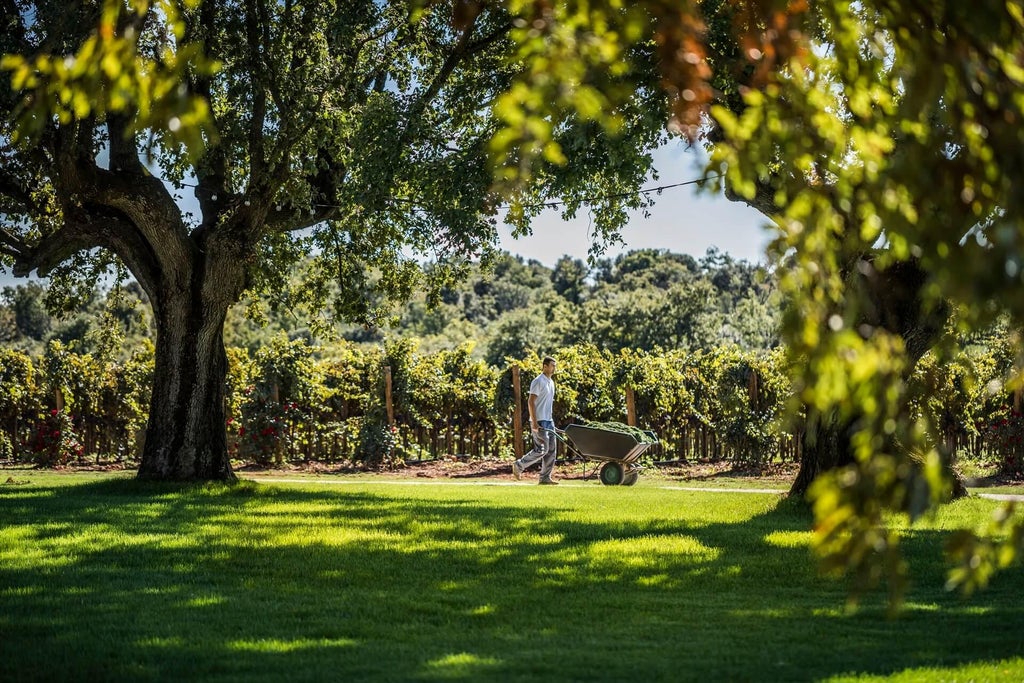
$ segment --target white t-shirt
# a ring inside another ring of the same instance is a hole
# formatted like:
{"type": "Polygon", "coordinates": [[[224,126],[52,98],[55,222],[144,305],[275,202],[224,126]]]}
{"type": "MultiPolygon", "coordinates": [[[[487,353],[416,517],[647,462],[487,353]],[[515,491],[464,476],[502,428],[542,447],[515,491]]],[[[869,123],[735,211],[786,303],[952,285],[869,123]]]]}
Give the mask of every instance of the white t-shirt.
{"type": "Polygon", "coordinates": [[[535,407],[535,416],[538,421],[543,420],[553,421],[553,405],[555,390],[555,385],[553,379],[542,373],[535,378],[531,383],[529,393],[537,396],[535,407]]]}

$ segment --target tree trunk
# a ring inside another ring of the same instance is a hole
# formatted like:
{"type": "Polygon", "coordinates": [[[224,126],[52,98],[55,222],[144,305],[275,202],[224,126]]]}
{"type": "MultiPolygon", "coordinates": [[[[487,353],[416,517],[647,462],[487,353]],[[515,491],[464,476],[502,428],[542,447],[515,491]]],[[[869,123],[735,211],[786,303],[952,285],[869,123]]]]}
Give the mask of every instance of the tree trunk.
{"type": "MultiPolygon", "coordinates": [[[[905,379],[909,377],[918,361],[938,341],[950,310],[944,305],[929,309],[924,305],[921,293],[928,280],[928,275],[915,260],[898,262],[881,271],[874,268],[871,254],[866,254],[856,260],[847,278],[849,288],[855,291],[865,306],[858,329],[882,328],[903,338],[908,360],[905,379]]],[[[791,496],[804,497],[811,483],[819,474],[854,463],[853,449],[850,440],[853,422],[839,423],[835,417],[822,416],[804,431],[800,469],[790,491],[791,496]]],[[[947,463],[946,473],[953,483],[953,497],[958,498],[968,494],[962,480],[952,468],[952,463],[947,463]]]]}
{"type": "Polygon", "coordinates": [[[823,418],[814,426],[809,425],[801,432],[800,467],[797,476],[792,485],[789,494],[791,496],[803,497],[814,480],[823,473],[855,463],[850,441],[849,424],[840,424],[833,420],[827,420],[823,418]]]}
{"type": "Polygon", "coordinates": [[[174,281],[166,277],[153,304],[157,331],[155,370],[149,416],[138,479],[186,481],[208,480],[235,481],[227,449],[225,395],[227,360],[223,342],[223,328],[228,308],[238,299],[245,278],[238,258],[226,258],[210,245],[194,254],[194,266],[183,270],[191,276],[178,278],[177,283],[188,282],[191,286],[175,286],[174,281]]]}

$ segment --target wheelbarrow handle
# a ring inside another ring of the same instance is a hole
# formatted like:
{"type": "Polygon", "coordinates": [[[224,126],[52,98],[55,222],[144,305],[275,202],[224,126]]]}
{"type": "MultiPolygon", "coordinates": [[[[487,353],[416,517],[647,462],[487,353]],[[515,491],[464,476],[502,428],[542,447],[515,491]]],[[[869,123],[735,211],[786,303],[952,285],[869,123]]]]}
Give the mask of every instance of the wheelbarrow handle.
{"type": "Polygon", "coordinates": [[[551,432],[557,435],[557,436],[564,437],[566,431],[556,428],[550,429],[542,427],[539,427],[537,431],[540,432],[551,432]]]}

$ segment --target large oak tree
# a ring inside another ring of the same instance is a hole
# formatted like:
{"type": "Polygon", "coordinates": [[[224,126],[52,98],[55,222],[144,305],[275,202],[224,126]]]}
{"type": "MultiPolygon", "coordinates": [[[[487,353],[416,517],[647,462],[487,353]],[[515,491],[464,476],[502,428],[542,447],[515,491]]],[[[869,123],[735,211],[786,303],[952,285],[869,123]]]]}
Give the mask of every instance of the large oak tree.
{"type": "Polygon", "coordinates": [[[416,286],[437,287],[472,259],[486,258],[496,244],[496,217],[507,199],[517,208],[513,217],[523,229],[544,198],[564,198],[571,212],[592,194],[612,195],[592,203],[598,229],[614,233],[628,208],[644,201],[628,194],[649,174],[651,149],[663,138],[661,95],[639,91],[617,106],[618,128],[613,136],[592,123],[594,116],[547,117],[547,130],[568,151],[565,164],[540,163],[530,184],[503,196],[495,192],[486,147],[498,128],[492,109],[522,65],[509,34],[525,21],[502,8],[479,8],[468,14],[446,2],[416,10],[402,3],[326,0],[313,3],[217,0],[150,3],[4,1],[0,49],[11,78],[0,83],[0,216],[0,262],[16,272],[95,274],[88,264],[122,263],[145,291],[153,308],[157,336],[155,377],[139,477],[158,479],[232,479],[225,438],[223,326],[227,310],[248,290],[281,291],[289,269],[308,256],[301,300],[317,310],[326,303],[341,318],[375,323],[389,299],[406,297],[416,286]],[[422,260],[432,261],[431,281],[423,282],[422,260]]]}

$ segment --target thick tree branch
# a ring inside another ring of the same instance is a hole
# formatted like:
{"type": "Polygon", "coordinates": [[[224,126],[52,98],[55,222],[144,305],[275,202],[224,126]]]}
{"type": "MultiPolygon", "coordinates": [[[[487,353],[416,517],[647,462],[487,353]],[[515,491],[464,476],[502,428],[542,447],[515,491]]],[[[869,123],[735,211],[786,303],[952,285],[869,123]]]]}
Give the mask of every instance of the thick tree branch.
{"type": "Polygon", "coordinates": [[[264,172],[266,161],[264,140],[267,109],[267,96],[263,84],[271,80],[261,53],[270,50],[269,43],[263,43],[267,36],[260,29],[260,24],[267,26],[267,11],[263,0],[246,3],[248,8],[245,15],[245,27],[250,68],[254,76],[250,85],[252,92],[252,109],[249,122],[249,151],[251,178],[261,178],[264,172]]]}
{"type": "Polygon", "coordinates": [[[126,243],[125,238],[133,232],[132,225],[114,215],[100,219],[85,218],[68,222],[34,247],[29,247],[26,243],[18,241],[19,252],[16,256],[14,272],[18,276],[23,276],[37,269],[40,275],[44,276],[61,263],[80,251],[98,248],[109,248],[118,243],[126,243]]]}
{"type": "Polygon", "coordinates": [[[332,207],[324,207],[312,210],[312,212],[292,209],[272,210],[268,213],[265,225],[268,232],[277,233],[295,232],[312,227],[326,221],[338,218],[339,209],[332,207]]]}
{"type": "Polygon", "coordinates": [[[492,32],[469,44],[466,48],[466,53],[471,56],[477,54],[501,39],[507,36],[513,26],[512,22],[510,21],[499,25],[492,32]]]}
{"type": "Polygon", "coordinates": [[[0,251],[17,259],[28,250],[28,244],[22,239],[3,228],[0,228],[0,251]]]}
{"type": "Polygon", "coordinates": [[[13,271],[16,277],[25,277],[33,270],[37,270],[40,276],[45,276],[56,266],[80,251],[104,246],[99,239],[99,232],[95,230],[96,225],[84,224],[68,224],[34,247],[27,247],[16,256],[13,271]]]}
{"type": "Polygon", "coordinates": [[[139,157],[134,134],[129,133],[130,117],[123,115],[116,115],[112,113],[108,115],[107,122],[110,150],[110,169],[116,171],[124,171],[141,175],[145,172],[139,157]]]}
{"type": "Polygon", "coordinates": [[[453,49],[448,55],[426,89],[410,110],[409,123],[420,119],[419,115],[427,109],[443,88],[461,62],[500,38],[511,28],[511,24],[504,26],[475,42],[471,41],[472,32],[475,25],[475,20],[463,31],[453,49]]]}
{"type": "MultiPolygon", "coordinates": [[[[737,193],[729,185],[725,183],[724,192],[725,197],[731,201],[743,203],[758,211],[768,218],[772,218],[778,214],[780,210],[775,201],[775,191],[774,184],[770,178],[759,178],[755,184],[755,196],[749,199],[737,193]]],[[[724,141],[724,132],[717,122],[712,119],[712,125],[705,135],[705,140],[712,145],[724,141]]]]}
{"type": "Polygon", "coordinates": [[[37,214],[41,212],[37,203],[33,200],[30,192],[14,177],[0,169],[0,195],[7,197],[16,202],[24,208],[27,213],[32,213],[37,214]]]}
{"type": "MultiPolygon", "coordinates": [[[[226,195],[227,164],[224,150],[220,143],[215,143],[211,141],[199,162],[194,165],[194,172],[198,182],[194,193],[200,207],[203,226],[211,225],[216,219],[219,200],[226,195]]],[[[201,3],[197,14],[186,14],[186,41],[202,43],[209,54],[218,54],[220,49],[218,32],[212,30],[218,19],[218,3],[207,0],[201,3]]],[[[213,98],[213,80],[211,76],[197,74],[190,71],[188,83],[191,91],[211,102],[213,98]]],[[[224,126],[218,115],[217,109],[212,107],[211,112],[216,130],[223,130],[224,126]]]]}
{"type": "MultiPolygon", "coordinates": [[[[180,210],[167,190],[157,178],[151,176],[112,172],[100,169],[96,172],[94,181],[83,194],[88,200],[85,204],[94,216],[114,215],[120,217],[138,233],[140,240],[131,240],[132,245],[145,244],[160,270],[170,276],[180,271],[183,265],[189,264],[195,247],[182,220],[180,210]]],[[[73,210],[69,215],[77,215],[73,210]]]]}
{"type": "Polygon", "coordinates": [[[84,176],[90,175],[93,170],[92,165],[82,166],[78,163],[81,155],[77,147],[77,136],[71,126],[61,126],[54,131],[52,144],[53,156],[52,173],[51,177],[59,201],[64,209],[68,211],[73,210],[74,204],[72,198],[78,196],[82,191],[85,183],[84,176]]]}
{"type": "Polygon", "coordinates": [[[780,210],[775,201],[775,189],[773,184],[769,180],[759,179],[755,184],[755,194],[753,198],[748,198],[740,195],[727,185],[725,186],[724,195],[731,201],[743,203],[758,211],[768,218],[771,218],[778,214],[780,210]]]}

